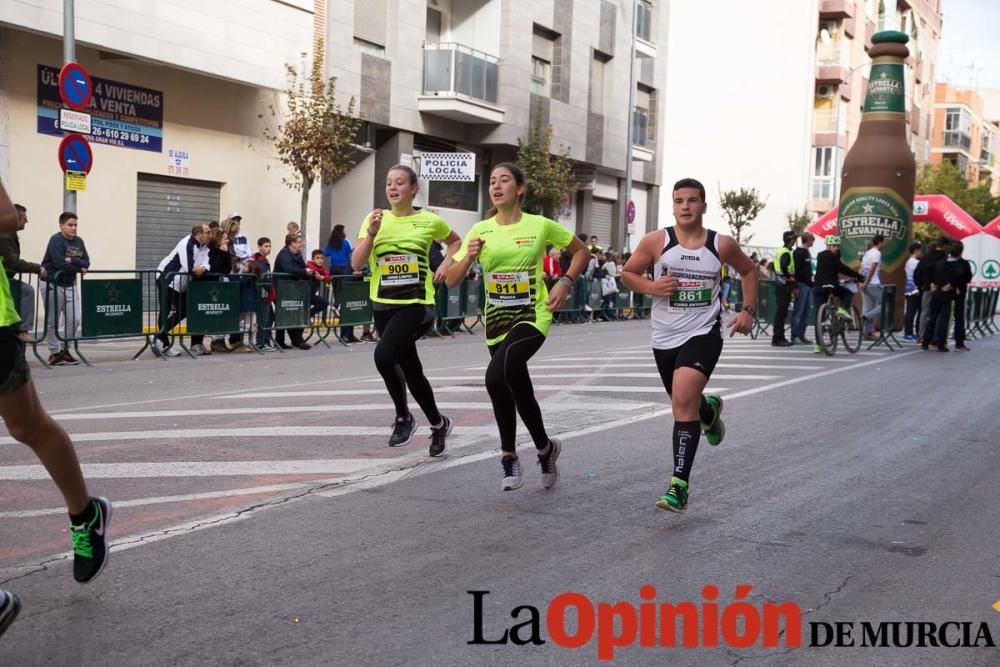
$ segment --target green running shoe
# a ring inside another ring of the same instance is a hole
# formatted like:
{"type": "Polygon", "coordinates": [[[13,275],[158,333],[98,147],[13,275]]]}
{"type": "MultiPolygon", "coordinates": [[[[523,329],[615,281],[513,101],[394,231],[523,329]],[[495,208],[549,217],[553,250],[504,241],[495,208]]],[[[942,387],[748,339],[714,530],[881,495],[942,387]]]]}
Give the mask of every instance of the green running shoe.
{"type": "Polygon", "coordinates": [[[824,351],[822,347],[818,344],[817,343],[814,347],[814,353],[819,354],[823,353],[824,351]]]}
{"type": "Polygon", "coordinates": [[[725,425],[721,418],[721,413],[723,409],[723,401],[721,397],[717,395],[707,395],[706,400],[713,408],[714,417],[711,424],[701,423],[702,432],[704,433],[709,444],[715,446],[721,443],[725,435],[725,425]]]}
{"type": "Polygon", "coordinates": [[[837,313],[840,317],[848,320],[852,320],[853,316],[847,308],[843,307],[837,307],[837,313]]]}
{"type": "Polygon", "coordinates": [[[683,512],[686,508],[688,497],[688,482],[676,477],[672,477],[670,486],[667,492],[662,495],[656,503],[657,508],[675,512],[683,512]]]}

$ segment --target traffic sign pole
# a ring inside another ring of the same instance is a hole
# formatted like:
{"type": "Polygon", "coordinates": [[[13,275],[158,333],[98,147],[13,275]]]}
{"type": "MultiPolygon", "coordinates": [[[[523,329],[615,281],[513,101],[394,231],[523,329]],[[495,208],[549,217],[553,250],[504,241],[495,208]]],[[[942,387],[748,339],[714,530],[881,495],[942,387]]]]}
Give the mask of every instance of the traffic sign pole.
{"type": "MultiPolygon", "coordinates": [[[[75,0],[64,0],[64,30],[63,49],[64,65],[75,61],[75,0]]],[[[76,191],[70,190],[67,185],[65,177],[63,180],[63,210],[76,213],[77,207],[76,191]]]]}

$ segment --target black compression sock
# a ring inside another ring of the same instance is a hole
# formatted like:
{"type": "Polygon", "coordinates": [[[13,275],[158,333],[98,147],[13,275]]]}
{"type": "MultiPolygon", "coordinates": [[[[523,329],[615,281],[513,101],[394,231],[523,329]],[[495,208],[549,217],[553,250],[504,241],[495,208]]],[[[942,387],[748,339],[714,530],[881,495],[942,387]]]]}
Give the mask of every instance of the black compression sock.
{"type": "Polygon", "coordinates": [[[97,509],[96,504],[91,498],[88,502],[84,511],[76,515],[70,514],[71,523],[77,525],[91,521],[95,517],[97,509]]]}
{"type": "Polygon", "coordinates": [[[715,415],[714,410],[707,400],[703,393],[700,397],[699,414],[699,418],[703,424],[710,425],[714,419],[715,415]]]}
{"type": "Polygon", "coordinates": [[[690,421],[686,422],[675,422],[673,432],[674,471],[673,475],[685,481],[688,480],[700,437],[700,426],[698,421],[690,421]]]}

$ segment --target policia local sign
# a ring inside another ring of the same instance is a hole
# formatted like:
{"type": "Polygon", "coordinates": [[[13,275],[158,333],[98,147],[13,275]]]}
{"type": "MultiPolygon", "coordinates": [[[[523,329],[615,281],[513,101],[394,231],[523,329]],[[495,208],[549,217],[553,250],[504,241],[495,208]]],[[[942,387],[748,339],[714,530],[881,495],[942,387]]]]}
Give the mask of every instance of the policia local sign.
{"type": "MultiPolygon", "coordinates": [[[[87,138],[90,142],[162,153],[163,101],[163,92],[109,80],[92,77],[93,95],[85,111],[93,117],[91,131],[87,138]]],[[[60,111],[62,104],[59,88],[59,69],[38,64],[37,81],[37,132],[61,137],[65,128],[60,128],[60,111]]]]}
{"type": "Polygon", "coordinates": [[[475,153],[422,153],[420,157],[420,179],[430,181],[462,181],[471,182],[475,180],[475,153]]]}

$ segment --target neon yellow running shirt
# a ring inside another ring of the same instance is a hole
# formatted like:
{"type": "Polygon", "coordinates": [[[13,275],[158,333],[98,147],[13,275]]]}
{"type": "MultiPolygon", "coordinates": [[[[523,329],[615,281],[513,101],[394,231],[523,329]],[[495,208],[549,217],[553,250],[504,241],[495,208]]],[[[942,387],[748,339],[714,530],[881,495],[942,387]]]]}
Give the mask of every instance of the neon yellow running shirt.
{"type": "Polygon", "coordinates": [[[18,323],[21,319],[16,310],[13,298],[11,294],[10,287],[6,271],[4,267],[2,258],[0,258],[0,327],[6,327],[18,323]]]}
{"type": "Polygon", "coordinates": [[[461,248],[454,258],[456,262],[466,257],[469,240],[480,237],[484,242],[479,254],[486,294],[484,317],[488,346],[502,341],[515,325],[526,322],[547,336],[552,320],[552,315],[547,308],[548,292],[544,280],[543,263],[547,243],[562,249],[573,240],[573,233],[561,225],[542,216],[524,213],[516,224],[498,225],[495,217],[477,223],[466,235],[461,248]]]}
{"type": "MultiPolygon", "coordinates": [[[[410,216],[396,217],[386,209],[382,214],[381,225],[373,243],[373,248],[369,258],[369,266],[371,271],[370,296],[373,301],[385,304],[400,305],[419,304],[434,305],[433,273],[430,269],[429,252],[432,241],[446,239],[451,233],[451,229],[442,218],[426,210],[419,211],[410,216]]],[[[370,214],[363,221],[358,239],[362,240],[368,237],[370,214]]]]}

